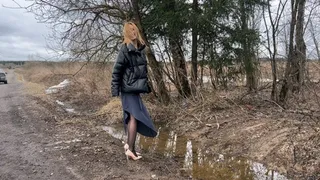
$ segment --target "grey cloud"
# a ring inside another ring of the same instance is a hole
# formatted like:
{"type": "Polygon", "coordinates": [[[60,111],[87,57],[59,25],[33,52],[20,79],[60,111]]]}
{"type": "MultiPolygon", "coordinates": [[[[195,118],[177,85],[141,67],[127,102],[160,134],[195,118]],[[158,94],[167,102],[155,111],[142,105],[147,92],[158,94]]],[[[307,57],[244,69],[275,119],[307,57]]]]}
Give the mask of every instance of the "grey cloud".
{"type": "Polygon", "coordinates": [[[11,0],[1,0],[0,9],[0,60],[27,60],[29,55],[36,54],[44,57],[48,57],[49,55],[46,49],[46,44],[45,37],[50,33],[50,29],[43,24],[38,23],[35,19],[33,14],[28,13],[24,10],[20,9],[15,9],[5,8],[1,6],[1,5],[12,6],[14,5],[11,0]]]}
{"type": "Polygon", "coordinates": [[[12,34],[12,33],[15,29],[12,27],[10,27],[6,25],[2,24],[1,19],[0,21],[0,36],[5,36],[11,34],[12,34]]]}

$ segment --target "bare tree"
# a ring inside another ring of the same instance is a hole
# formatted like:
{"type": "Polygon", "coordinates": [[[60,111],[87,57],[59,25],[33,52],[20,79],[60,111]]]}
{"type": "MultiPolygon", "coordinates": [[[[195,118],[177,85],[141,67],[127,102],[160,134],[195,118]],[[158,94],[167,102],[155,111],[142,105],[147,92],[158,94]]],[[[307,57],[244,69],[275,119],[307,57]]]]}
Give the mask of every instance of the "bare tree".
{"type": "MultiPolygon", "coordinates": [[[[37,19],[41,22],[51,24],[54,31],[52,39],[58,41],[60,50],[67,54],[75,60],[98,61],[107,61],[114,57],[116,51],[118,51],[118,46],[122,41],[122,26],[124,22],[134,18],[139,28],[142,30],[143,38],[149,47],[149,43],[144,33],[141,23],[138,1],[133,0],[132,2],[125,0],[88,0],[84,1],[76,0],[36,0],[26,9],[28,10],[36,15],[37,19]]],[[[150,48],[146,47],[146,52],[152,72],[157,83],[157,91],[162,102],[169,103],[169,96],[163,81],[161,69],[150,48]]]]}
{"type": "Polygon", "coordinates": [[[191,78],[192,82],[191,86],[193,91],[195,91],[195,86],[197,85],[198,67],[198,63],[197,59],[198,55],[198,28],[197,17],[199,12],[198,8],[199,8],[198,0],[193,0],[193,2],[192,6],[194,15],[193,14],[194,19],[194,23],[192,25],[192,55],[191,60],[192,64],[191,73],[191,78]]]}
{"type": "Polygon", "coordinates": [[[241,32],[240,42],[242,50],[241,57],[244,64],[247,82],[246,86],[248,87],[249,91],[253,91],[257,89],[258,85],[258,81],[257,72],[258,72],[257,63],[258,63],[256,58],[255,49],[257,47],[258,41],[257,29],[254,28],[249,26],[250,21],[251,22],[255,23],[254,20],[254,14],[256,9],[260,3],[259,1],[252,1],[238,0],[239,6],[239,11],[240,29],[242,33],[241,32]]]}
{"type": "Polygon", "coordinates": [[[265,8],[263,5],[263,16],[264,22],[266,29],[267,41],[267,45],[266,47],[269,53],[271,60],[272,74],[273,80],[271,96],[271,100],[278,101],[277,82],[277,70],[276,57],[278,49],[277,48],[277,37],[279,33],[279,28],[280,20],[281,18],[288,0],[280,0],[280,1],[277,7],[277,10],[274,18],[271,8],[271,4],[268,4],[267,8],[267,12],[269,17],[269,21],[267,23],[265,8]],[[268,29],[268,23],[270,23],[270,26],[271,30],[268,29]],[[270,37],[270,32],[272,37],[272,41],[270,37]],[[272,45],[271,46],[271,41],[272,43],[272,45]]]}
{"type": "MultiPolygon", "coordinates": [[[[311,36],[310,37],[314,45],[314,49],[316,53],[316,55],[319,61],[320,61],[320,51],[318,41],[319,43],[318,34],[318,30],[320,19],[319,13],[318,13],[320,9],[320,1],[314,0],[310,0],[306,6],[308,7],[306,10],[306,12],[310,13],[308,15],[307,21],[305,26],[305,30],[304,30],[307,37],[311,36]]],[[[314,54],[311,55],[314,56],[314,54]]],[[[311,52],[312,54],[312,51],[311,52]]]]}
{"type": "Polygon", "coordinates": [[[167,89],[163,80],[162,67],[161,69],[159,63],[156,59],[154,54],[150,48],[150,44],[148,40],[143,27],[142,26],[138,0],[131,0],[133,8],[135,22],[142,32],[142,37],[144,41],[145,41],[147,46],[146,51],[147,56],[149,61],[150,66],[152,70],[158,91],[160,99],[163,103],[168,104],[170,100],[170,98],[167,89]]]}
{"type": "Polygon", "coordinates": [[[58,41],[61,46],[61,50],[70,55],[77,60],[85,60],[90,61],[92,60],[107,61],[114,53],[117,49],[118,44],[122,41],[121,32],[121,28],[123,21],[129,18],[129,12],[131,8],[130,3],[124,0],[110,1],[89,0],[85,1],[73,0],[36,0],[26,9],[35,14],[38,21],[52,25],[54,31],[52,39],[58,41]]]}
{"type": "Polygon", "coordinates": [[[305,71],[306,55],[306,47],[303,36],[304,26],[304,12],[306,0],[291,0],[291,7],[292,11],[291,15],[290,32],[290,40],[288,60],[286,68],[284,83],[283,83],[279,98],[281,103],[285,103],[290,93],[296,91],[300,91],[304,80],[305,71]],[[294,33],[295,35],[295,45],[294,42],[294,33]]]}

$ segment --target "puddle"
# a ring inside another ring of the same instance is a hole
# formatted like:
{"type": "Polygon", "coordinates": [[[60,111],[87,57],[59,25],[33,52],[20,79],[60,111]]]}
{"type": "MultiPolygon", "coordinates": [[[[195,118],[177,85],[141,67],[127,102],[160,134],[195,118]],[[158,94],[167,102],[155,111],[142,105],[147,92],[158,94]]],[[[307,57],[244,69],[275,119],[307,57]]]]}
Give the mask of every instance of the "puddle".
{"type": "Polygon", "coordinates": [[[117,139],[119,139],[123,141],[124,143],[123,139],[124,141],[124,134],[122,129],[122,132],[120,128],[115,129],[117,128],[115,128],[107,126],[103,126],[102,129],[108,133],[108,134],[117,139]]]}
{"type": "MultiPolygon", "coordinates": [[[[163,156],[176,158],[181,164],[181,172],[186,174],[195,179],[206,179],[219,180],[223,179],[252,180],[289,180],[284,176],[275,171],[267,169],[265,165],[240,157],[230,157],[220,154],[213,154],[208,151],[205,151],[193,141],[188,139],[187,137],[179,136],[173,131],[171,131],[167,128],[160,128],[158,130],[158,136],[154,138],[147,138],[138,134],[136,142],[137,146],[146,151],[163,154],[163,156]]],[[[122,126],[116,127],[104,126],[102,129],[112,136],[123,141],[126,139],[122,126]]]]}

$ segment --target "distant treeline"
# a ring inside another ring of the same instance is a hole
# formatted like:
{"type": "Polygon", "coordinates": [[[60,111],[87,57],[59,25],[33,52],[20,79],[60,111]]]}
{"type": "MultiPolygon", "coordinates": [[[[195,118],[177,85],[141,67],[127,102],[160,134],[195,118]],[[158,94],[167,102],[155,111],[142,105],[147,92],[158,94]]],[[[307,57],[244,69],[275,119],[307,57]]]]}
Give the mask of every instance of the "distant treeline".
{"type": "MultiPolygon", "coordinates": [[[[260,58],[257,60],[262,61],[271,61],[271,58],[267,58],[263,57],[265,58],[260,58]]],[[[275,58],[276,61],[287,61],[287,58],[275,58]]],[[[320,59],[305,59],[308,61],[320,61],[320,59]]]]}
{"type": "Polygon", "coordinates": [[[25,63],[25,61],[0,61],[0,64],[4,65],[11,64],[20,65],[24,65],[25,63]]]}

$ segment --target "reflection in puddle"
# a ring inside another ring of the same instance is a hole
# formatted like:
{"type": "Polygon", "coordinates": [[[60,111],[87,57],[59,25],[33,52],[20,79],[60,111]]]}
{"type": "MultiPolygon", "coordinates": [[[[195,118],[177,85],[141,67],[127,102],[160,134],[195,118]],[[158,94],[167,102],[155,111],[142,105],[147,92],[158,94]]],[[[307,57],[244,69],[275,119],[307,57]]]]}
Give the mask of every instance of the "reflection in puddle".
{"type": "Polygon", "coordinates": [[[122,140],[124,135],[123,132],[120,131],[120,129],[116,129],[112,127],[107,126],[103,126],[102,129],[108,133],[108,134],[117,139],[118,139],[122,140]]]}
{"type": "Polygon", "coordinates": [[[193,167],[193,163],[192,152],[192,143],[191,141],[187,141],[186,150],[184,165],[184,169],[185,168],[190,171],[192,171],[193,167]]]}
{"type": "MultiPolygon", "coordinates": [[[[200,179],[221,180],[225,179],[230,180],[287,180],[286,177],[272,170],[267,169],[263,164],[251,161],[247,159],[239,157],[228,157],[221,154],[213,154],[203,150],[194,141],[190,140],[183,136],[178,136],[174,131],[170,131],[164,128],[158,128],[158,136],[154,138],[148,138],[144,136],[137,135],[136,144],[143,150],[162,154],[167,157],[174,157],[181,160],[181,167],[194,179],[200,179]]],[[[126,138],[121,127],[114,128],[106,126],[102,128],[109,134],[118,139],[123,140],[126,138]]]]}

